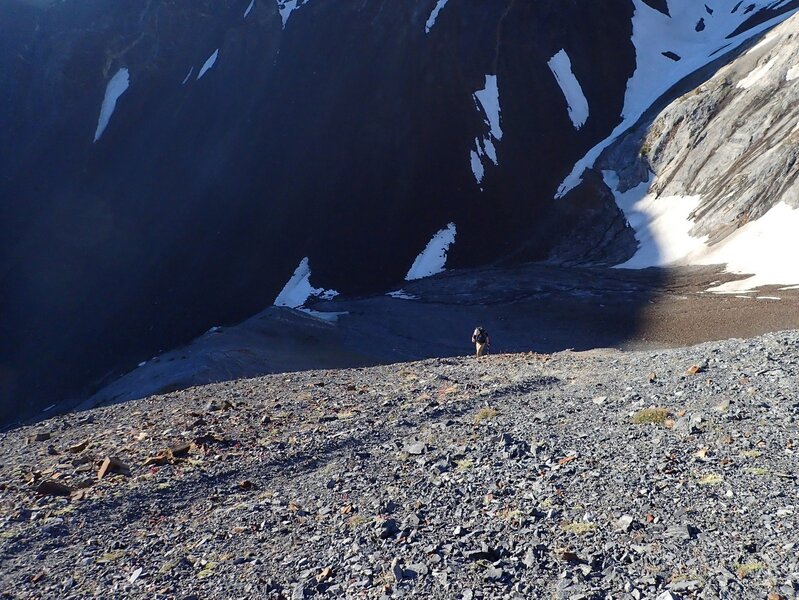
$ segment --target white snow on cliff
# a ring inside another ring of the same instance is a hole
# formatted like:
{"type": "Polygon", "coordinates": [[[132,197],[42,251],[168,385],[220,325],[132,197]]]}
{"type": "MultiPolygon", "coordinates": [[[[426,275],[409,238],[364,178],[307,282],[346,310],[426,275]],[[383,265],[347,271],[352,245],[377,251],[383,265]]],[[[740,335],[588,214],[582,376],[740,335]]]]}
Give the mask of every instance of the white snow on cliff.
{"type": "Polygon", "coordinates": [[[632,42],[636,51],[636,70],[628,81],[621,122],[608,137],[595,146],[575,164],[571,172],[557,189],[556,198],[560,198],[581,183],[583,171],[593,166],[602,151],[637,122],[640,117],[659,97],[680,80],[716,59],[724,52],[733,50],[748,40],[785,20],[795,13],[797,8],[782,14],[733,37],[728,37],[759,8],[781,6],[770,0],[750,0],[745,4],[720,0],[682,0],[669,2],[670,17],[650,7],[641,0],[633,0],[635,11],[632,21],[633,29],[632,42]],[[667,52],[676,55],[680,60],[673,60],[663,54],[667,52]],[[700,21],[704,28],[697,32],[700,21]],[[751,5],[753,10],[746,10],[751,5]]]}
{"type": "Polygon", "coordinates": [[[103,134],[115,110],[118,99],[128,90],[130,81],[129,72],[127,68],[121,68],[117,72],[107,84],[105,95],[102,103],[97,126],[93,142],[97,142],[103,134]]]}
{"type": "Polygon", "coordinates": [[[470,156],[472,171],[478,184],[482,184],[487,164],[485,159],[498,166],[498,159],[494,141],[498,142],[502,139],[503,133],[501,126],[501,113],[497,75],[485,75],[485,87],[481,90],[475,92],[473,96],[476,108],[483,116],[485,126],[488,128],[488,132],[484,137],[475,139],[475,149],[471,151],[470,156]]]}
{"type": "Polygon", "coordinates": [[[197,76],[197,80],[200,80],[215,64],[218,58],[219,54],[219,48],[210,55],[200,70],[197,76]]]}
{"type": "Polygon", "coordinates": [[[615,172],[604,170],[603,175],[606,183],[614,193],[617,202],[634,231],[639,244],[638,250],[630,260],[617,266],[634,269],[671,265],[726,265],[726,271],[733,274],[748,275],[750,277],[712,287],[709,291],[720,293],[739,293],[767,285],[799,285],[799,262],[795,257],[799,255],[799,209],[792,208],[784,202],[778,203],[759,219],[749,222],[718,244],[708,245],[706,237],[693,237],[690,232],[694,224],[690,216],[701,201],[701,196],[680,196],[658,197],[648,191],[653,179],[625,192],[618,192],[618,178],[615,172]]]}
{"type": "Polygon", "coordinates": [[[330,299],[338,295],[338,292],[321,288],[315,288],[310,284],[311,270],[309,263],[309,257],[303,258],[291,277],[275,300],[273,305],[282,307],[297,308],[301,307],[312,297],[318,297],[324,299],[330,299]]]}
{"type": "Polygon", "coordinates": [[[306,4],[310,0],[276,0],[279,12],[282,20],[283,28],[285,28],[292,13],[306,4]]]}
{"type": "Polygon", "coordinates": [[[632,258],[617,267],[637,269],[671,264],[704,247],[704,239],[692,237],[690,231],[694,224],[690,218],[691,212],[699,205],[700,196],[680,196],[658,197],[648,192],[654,176],[651,175],[649,180],[625,192],[618,192],[618,175],[612,171],[602,171],[605,182],[614,193],[618,205],[632,228],[639,243],[638,249],[632,258]]]}
{"type": "Polygon", "coordinates": [[[775,56],[764,64],[751,71],[745,78],[738,82],[737,87],[748,89],[756,85],[770,70],[777,61],[779,57],[775,56]]]}
{"type": "Polygon", "coordinates": [[[548,61],[548,65],[562,91],[567,103],[568,113],[575,129],[580,129],[585,123],[589,115],[589,106],[580,84],[572,70],[571,60],[563,48],[548,61]]]}
{"type": "Polygon", "coordinates": [[[404,280],[409,281],[419,279],[430,276],[443,271],[446,264],[447,254],[450,246],[455,242],[456,232],[456,227],[454,223],[449,223],[446,228],[441,230],[435,234],[422,252],[418,255],[406,276],[404,280]]]}
{"type": "Polygon", "coordinates": [[[799,263],[796,259],[799,254],[799,209],[792,208],[784,202],[779,202],[759,219],[749,222],[725,239],[723,243],[709,248],[703,248],[701,252],[686,259],[689,264],[726,264],[727,272],[738,274],[747,274],[751,277],[713,287],[710,291],[722,293],[732,293],[755,289],[767,285],[799,285],[799,263]]]}
{"type": "Polygon", "coordinates": [[[438,0],[429,17],[426,23],[425,30],[426,33],[429,33],[434,26],[441,10],[445,7],[449,0],[438,0]]]}
{"type": "Polygon", "coordinates": [[[181,85],[185,85],[189,80],[193,72],[194,68],[193,66],[192,66],[187,73],[187,74],[181,84],[181,85]]]}
{"type": "Polygon", "coordinates": [[[799,66],[796,66],[789,69],[786,74],[786,80],[788,81],[792,81],[799,78],[799,66]]]}

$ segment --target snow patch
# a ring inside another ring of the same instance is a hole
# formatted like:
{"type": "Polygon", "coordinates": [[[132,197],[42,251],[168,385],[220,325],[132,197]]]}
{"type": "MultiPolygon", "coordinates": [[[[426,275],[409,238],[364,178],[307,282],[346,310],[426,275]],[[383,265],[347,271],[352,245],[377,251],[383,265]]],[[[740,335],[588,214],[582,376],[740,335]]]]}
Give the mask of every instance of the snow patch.
{"type": "Polygon", "coordinates": [[[405,277],[406,282],[427,277],[444,271],[449,247],[455,242],[456,232],[456,227],[454,223],[449,223],[446,228],[441,230],[435,234],[425,248],[417,257],[405,277]]]}
{"type": "Polygon", "coordinates": [[[429,17],[426,23],[425,30],[426,34],[428,34],[434,26],[441,10],[445,7],[449,0],[438,0],[429,17]]]}
{"type": "Polygon", "coordinates": [[[129,87],[129,72],[127,68],[121,68],[117,72],[107,84],[105,95],[102,103],[96,131],[94,137],[94,142],[97,142],[103,134],[115,110],[118,99],[125,93],[129,87]]]}
{"type": "Polygon", "coordinates": [[[419,297],[411,294],[402,289],[398,289],[400,290],[393,291],[386,294],[388,296],[396,299],[409,300],[419,300],[419,297]]]}
{"type": "Polygon", "coordinates": [[[635,233],[640,246],[632,258],[617,267],[634,269],[673,264],[696,265],[726,265],[726,272],[750,277],[710,287],[709,292],[736,294],[753,290],[768,285],[799,286],[799,261],[794,260],[799,253],[799,209],[794,209],[784,202],[778,203],[759,219],[747,223],[718,244],[708,246],[706,237],[698,238],[689,234],[693,224],[690,217],[702,198],[698,196],[681,196],[658,197],[648,192],[653,179],[623,193],[618,191],[618,175],[611,171],[603,171],[604,179],[615,195],[617,202],[635,233]]]}
{"type": "Polygon", "coordinates": [[[476,100],[482,108],[486,116],[490,129],[491,134],[496,140],[501,140],[503,135],[500,122],[501,112],[497,79],[497,75],[486,75],[484,89],[479,91],[474,94],[476,100]]]}
{"type": "Polygon", "coordinates": [[[194,68],[193,65],[189,70],[187,74],[181,84],[181,85],[185,85],[189,80],[193,72],[194,68]]]}
{"type": "Polygon", "coordinates": [[[575,128],[579,130],[585,123],[589,115],[589,105],[577,78],[573,73],[570,58],[563,48],[548,61],[548,65],[562,91],[567,103],[569,116],[575,128]]]}
{"type": "Polygon", "coordinates": [[[766,63],[752,70],[747,77],[738,82],[737,87],[747,89],[751,88],[767,74],[778,58],[774,57],[766,63]]]}
{"type": "Polygon", "coordinates": [[[306,308],[299,308],[300,311],[316,319],[329,323],[333,323],[337,322],[340,316],[350,314],[347,312],[328,312],[318,311],[306,308]]]}
{"type": "Polygon", "coordinates": [[[581,183],[585,169],[592,167],[603,150],[637,122],[640,117],[659,97],[680,80],[718,57],[718,52],[733,50],[748,40],[787,19],[799,10],[793,9],[733,37],[728,37],[756,10],[773,4],[766,0],[749,0],[752,11],[725,11],[719,8],[708,15],[703,2],[687,1],[669,4],[671,16],[667,16],[640,0],[633,0],[634,8],[632,42],[636,50],[636,70],[628,81],[621,123],[603,140],[578,161],[559,187],[555,197],[561,198],[581,183]],[[671,51],[682,57],[681,61],[674,61],[663,55],[663,51],[671,51]],[[700,18],[705,18],[706,28],[700,32],[695,31],[695,25],[700,18]],[[668,40],[668,48],[661,45],[660,40],[668,40]]]}
{"type": "Polygon", "coordinates": [[[792,81],[798,78],[799,78],[799,66],[796,66],[789,69],[786,74],[786,81],[792,81]]]}
{"type": "Polygon", "coordinates": [[[308,257],[304,257],[274,302],[275,306],[294,308],[302,307],[311,297],[318,297],[322,299],[329,299],[338,295],[338,292],[321,288],[314,288],[310,282],[311,270],[308,257]]]}
{"type": "Polygon", "coordinates": [[[292,13],[307,3],[309,0],[277,0],[277,5],[282,21],[283,28],[285,28],[292,13]]]}
{"type": "Polygon", "coordinates": [[[485,75],[485,88],[473,94],[476,109],[483,114],[484,123],[490,131],[484,137],[475,139],[475,149],[471,151],[470,155],[472,171],[478,184],[482,184],[487,164],[485,158],[496,166],[498,165],[498,158],[494,141],[498,142],[502,139],[503,133],[501,126],[501,112],[498,85],[496,75],[485,75]]]}
{"type": "Polygon", "coordinates": [[[781,201],[759,219],[749,222],[725,239],[721,244],[705,249],[702,254],[687,257],[690,263],[697,264],[727,264],[726,270],[731,273],[752,275],[748,278],[726,283],[709,290],[716,292],[736,292],[752,290],[767,285],[799,285],[799,261],[795,260],[799,252],[799,238],[795,235],[799,228],[799,209],[794,209],[781,201]]]}
{"type": "Polygon", "coordinates": [[[218,58],[219,52],[219,48],[213,52],[205,62],[199,72],[197,76],[197,80],[200,80],[206,73],[209,70],[214,66],[218,58]]]}
{"type": "Polygon", "coordinates": [[[679,196],[659,197],[648,192],[654,176],[638,186],[623,193],[618,191],[618,175],[612,171],[603,171],[604,180],[613,192],[619,207],[634,230],[639,246],[632,258],[616,267],[635,269],[668,265],[681,259],[691,252],[702,248],[706,238],[695,238],[689,234],[694,224],[689,217],[700,201],[700,196],[679,196]]]}
{"type": "Polygon", "coordinates": [[[482,154],[479,140],[476,140],[477,150],[472,150],[470,154],[471,162],[471,168],[474,176],[479,185],[481,184],[484,177],[485,171],[482,161],[482,154]]]}
{"type": "Polygon", "coordinates": [[[255,4],[255,0],[251,0],[251,1],[244,13],[243,18],[247,18],[253,9],[255,4]]]}

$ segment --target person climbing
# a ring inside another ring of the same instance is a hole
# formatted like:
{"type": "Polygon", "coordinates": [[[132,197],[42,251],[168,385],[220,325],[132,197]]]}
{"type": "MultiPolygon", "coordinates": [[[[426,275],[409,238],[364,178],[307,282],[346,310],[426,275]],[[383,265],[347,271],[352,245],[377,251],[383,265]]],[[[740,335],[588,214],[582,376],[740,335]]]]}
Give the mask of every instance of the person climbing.
{"type": "Polygon", "coordinates": [[[490,346],[490,339],[487,332],[483,326],[477,326],[472,334],[471,341],[475,344],[476,350],[476,356],[479,357],[485,354],[490,346]]]}

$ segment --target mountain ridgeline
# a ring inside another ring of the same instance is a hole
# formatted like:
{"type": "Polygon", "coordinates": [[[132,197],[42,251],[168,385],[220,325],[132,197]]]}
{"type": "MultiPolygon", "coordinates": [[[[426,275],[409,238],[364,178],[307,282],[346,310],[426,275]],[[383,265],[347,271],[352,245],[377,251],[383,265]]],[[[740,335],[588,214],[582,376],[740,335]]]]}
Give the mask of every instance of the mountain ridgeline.
{"type": "MultiPolygon", "coordinates": [[[[605,1],[311,0],[67,0],[60,2],[9,0],[0,6],[0,235],[0,423],[59,400],[81,397],[97,384],[220,323],[238,322],[271,304],[299,263],[307,256],[313,284],[351,295],[395,290],[430,237],[452,223],[458,232],[447,257],[447,268],[546,260],[575,264],[616,264],[629,258],[637,248],[634,234],[597,172],[580,170],[581,185],[562,186],[577,164],[627,120],[637,121],[630,83],[642,77],[642,44],[651,45],[663,61],[706,64],[783,19],[799,6],[798,1],[609,0],[605,1]],[[717,46],[704,63],[674,50],[673,40],[706,39],[717,46]],[[660,24],[642,43],[642,24],[647,18],[660,24]]],[[[666,80],[645,88],[653,101],[672,86],[666,80]]],[[[644,75],[657,83],[658,71],[644,75]]]]}

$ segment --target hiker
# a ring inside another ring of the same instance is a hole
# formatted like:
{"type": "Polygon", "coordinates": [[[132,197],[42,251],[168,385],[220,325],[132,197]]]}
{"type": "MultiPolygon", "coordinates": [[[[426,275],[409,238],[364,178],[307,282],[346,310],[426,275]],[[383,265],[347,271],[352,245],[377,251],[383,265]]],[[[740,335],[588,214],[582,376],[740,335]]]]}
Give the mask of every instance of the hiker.
{"type": "Polygon", "coordinates": [[[475,344],[476,350],[476,356],[479,357],[484,355],[490,346],[490,339],[487,332],[483,326],[477,326],[472,334],[471,341],[475,344]]]}

